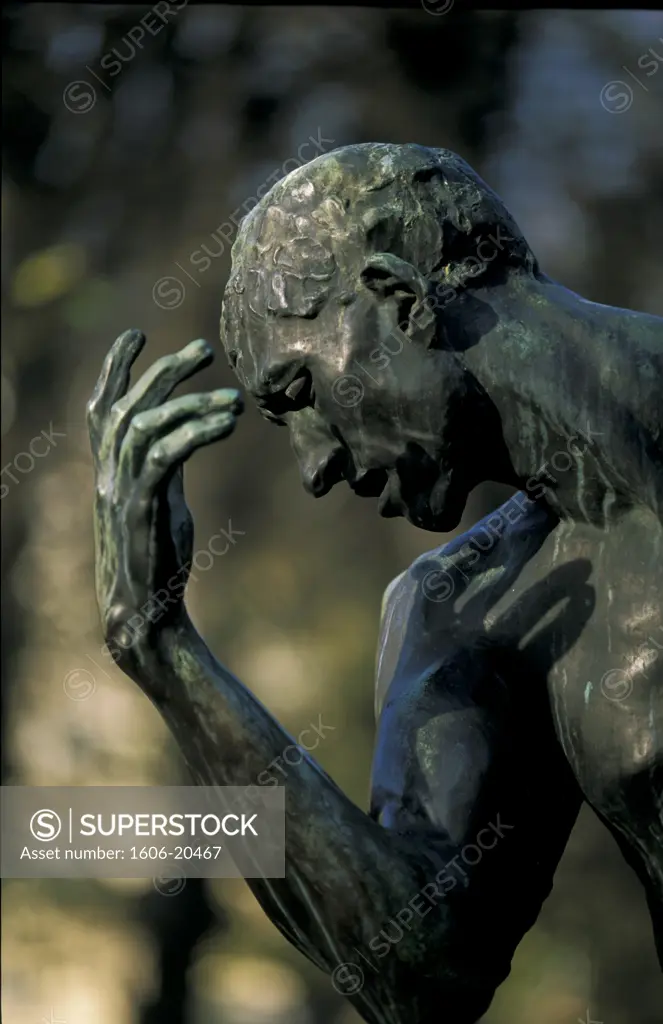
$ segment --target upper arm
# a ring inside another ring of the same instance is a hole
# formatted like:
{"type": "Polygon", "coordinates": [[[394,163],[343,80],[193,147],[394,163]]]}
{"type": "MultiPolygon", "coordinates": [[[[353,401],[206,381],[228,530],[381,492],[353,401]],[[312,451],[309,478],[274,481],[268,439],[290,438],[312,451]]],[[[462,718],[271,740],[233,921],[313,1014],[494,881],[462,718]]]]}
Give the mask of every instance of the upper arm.
{"type": "Polygon", "coordinates": [[[386,826],[401,829],[424,828],[461,839],[481,809],[481,790],[492,763],[496,720],[490,699],[484,707],[480,695],[492,690],[495,695],[500,684],[492,685],[492,667],[486,652],[479,652],[452,626],[452,606],[431,605],[422,591],[419,573],[408,571],[391,582],[383,597],[377,657],[376,696],[377,739],[372,776],[372,814],[386,826]]]}
{"type": "Polygon", "coordinates": [[[398,637],[393,623],[394,613],[403,599],[401,592],[403,583],[407,575],[405,571],[391,581],[385,590],[381,601],[380,618],[376,659],[375,700],[374,707],[376,721],[379,720],[386,688],[393,673],[398,651],[398,637]]]}

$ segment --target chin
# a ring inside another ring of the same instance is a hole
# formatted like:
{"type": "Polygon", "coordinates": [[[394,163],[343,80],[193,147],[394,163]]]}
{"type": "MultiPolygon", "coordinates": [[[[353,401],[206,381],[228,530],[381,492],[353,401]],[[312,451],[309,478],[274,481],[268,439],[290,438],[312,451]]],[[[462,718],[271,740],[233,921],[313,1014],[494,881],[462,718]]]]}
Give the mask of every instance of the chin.
{"type": "Polygon", "coordinates": [[[470,489],[464,475],[452,469],[440,475],[426,489],[419,491],[403,486],[403,482],[398,475],[392,473],[381,495],[378,507],[381,516],[385,518],[402,517],[417,528],[434,533],[449,533],[459,526],[465,509],[470,489]]]}
{"type": "Polygon", "coordinates": [[[399,508],[392,506],[384,506],[380,508],[380,514],[385,518],[403,517],[412,525],[427,532],[440,533],[448,533],[457,528],[461,521],[465,505],[465,501],[454,503],[447,501],[443,507],[433,510],[427,500],[421,500],[411,505],[403,505],[399,508]]]}
{"type": "Polygon", "coordinates": [[[439,533],[450,533],[460,525],[465,508],[469,491],[462,486],[457,476],[439,483],[430,494],[424,496],[404,509],[405,518],[413,525],[428,532],[439,533]]]}
{"type": "Polygon", "coordinates": [[[463,507],[458,509],[446,508],[434,513],[431,509],[412,511],[406,510],[405,517],[411,524],[427,532],[440,533],[449,533],[458,527],[462,519],[463,507]]]}

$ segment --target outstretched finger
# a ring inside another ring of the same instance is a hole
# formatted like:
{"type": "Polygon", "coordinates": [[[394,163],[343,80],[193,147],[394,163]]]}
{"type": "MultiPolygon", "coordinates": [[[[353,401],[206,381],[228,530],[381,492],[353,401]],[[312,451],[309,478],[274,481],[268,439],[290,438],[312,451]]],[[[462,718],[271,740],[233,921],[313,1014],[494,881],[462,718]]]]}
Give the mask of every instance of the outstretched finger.
{"type": "MultiPolygon", "coordinates": [[[[231,413],[210,413],[199,420],[186,423],[153,445],[146,459],[141,475],[133,484],[128,500],[124,499],[128,529],[129,560],[135,567],[144,563],[152,547],[154,524],[152,518],[155,497],[165,484],[173,497],[181,487],[181,480],[175,485],[174,494],[171,486],[174,478],[181,470],[182,465],[196,449],[227,436],[234,430],[236,419],[231,413]]],[[[187,515],[183,507],[179,512],[179,519],[187,515]]],[[[177,546],[177,539],[171,535],[171,539],[177,546]]],[[[173,526],[171,517],[169,529],[173,526]]]]}
{"type": "Polygon", "coordinates": [[[199,448],[224,438],[233,432],[236,424],[236,416],[227,412],[215,412],[181,426],[152,446],[145,461],[145,467],[141,476],[142,489],[145,497],[152,495],[163,479],[171,474],[176,467],[184,462],[199,448]]]}
{"type": "Polygon", "coordinates": [[[126,424],[138,413],[159,405],[166,400],[178,385],[212,362],[214,355],[212,348],[205,340],[195,340],[178,352],[158,359],[141,377],[131,389],[115,406],[114,412],[117,413],[119,425],[126,424]]]}
{"type": "Polygon", "coordinates": [[[240,394],[236,389],[224,388],[209,392],[186,395],[173,399],[153,409],[145,410],[135,415],[131,421],[120,449],[118,463],[118,477],[120,489],[126,494],[132,479],[139,475],[148,452],[154,443],[184,423],[193,420],[197,420],[209,414],[226,412],[236,415],[242,412],[243,404],[240,394]]]}
{"type": "Polygon", "coordinates": [[[142,331],[135,329],[130,329],[121,334],[113,344],[105,360],[95,388],[87,406],[87,419],[90,432],[97,435],[101,432],[104,421],[113,405],[124,396],[129,385],[131,367],[144,346],[146,338],[142,331]]]}

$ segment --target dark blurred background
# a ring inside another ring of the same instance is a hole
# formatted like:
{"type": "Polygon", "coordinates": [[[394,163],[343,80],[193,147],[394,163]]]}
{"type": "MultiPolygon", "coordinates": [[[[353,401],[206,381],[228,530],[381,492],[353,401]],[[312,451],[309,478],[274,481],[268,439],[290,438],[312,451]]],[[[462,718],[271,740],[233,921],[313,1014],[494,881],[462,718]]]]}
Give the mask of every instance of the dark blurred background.
{"type": "MultiPolygon", "coordinates": [[[[102,660],[93,586],[90,461],[83,412],[107,347],[121,330],[138,325],[149,337],[138,368],[200,336],[217,341],[221,293],[229,270],[229,248],[215,232],[265,182],[293,168],[300,145],[321,135],[325,149],[360,141],[412,142],[455,149],[502,195],[549,274],[592,300],[662,314],[663,154],[663,15],[643,12],[467,13],[459,2],[445,13],[352,8],[26,4],[3,8],[3,211],[2,514],[4,782],[27,784],[162,784],[189,781],[158,714],[132,683],[102,660]],[[211,257],[204,272],[189,261],[205,244],[211,257]]],[[[352,798],[365,807],[373,737],[372,678],[380,599],[386,584],[418,554],[442,541],[399,521],[380,521],[373,505],[340,487],[318,503],[302,492],[285,431],[271,430],[251,407],[230,441],[197,454],[187,469],[187,494],[195,515],[198,547],[222,527],[242,531],[229,551],[191,584],[189,600],[196,622],[217,655],[249,685],[295,736],[320,716],[330,728],[315,755],[352,798]]],[[[8,882],[4,885],[4,1020],[9,1024],[288,1024],[357,1024],[358,1016],[272,926],[242,881],[189,882],[169,899],[148,880],[8,882]]],[[[611,1024],[661,1024],[663,991],[642,891],[607,833],[589,812],[583,812],[540,920],[518,950],[512,973],[485,1019],[486,1024],[573,1024],[590,1019],[611,1024]]],[[[489,486],[473,494],[463,527],[505,498],[504,492],[489,486]]],[[[194,389],[234,384],[222,353],[194,389]]]]}

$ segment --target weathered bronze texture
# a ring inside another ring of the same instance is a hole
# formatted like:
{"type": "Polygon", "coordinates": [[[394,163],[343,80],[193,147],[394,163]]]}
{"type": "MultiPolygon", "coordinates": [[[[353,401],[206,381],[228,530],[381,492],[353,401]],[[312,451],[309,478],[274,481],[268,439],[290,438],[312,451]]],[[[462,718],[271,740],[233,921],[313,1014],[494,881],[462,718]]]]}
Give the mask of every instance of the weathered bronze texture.
{"type": "MultiPolygon", "coordinates": [[[[524,934],[535,922],[584,799],[608,826],[646,890],[659,956],[663,962],[663,537],[663,319],[589,302],[547,277],[503,203],[462,159],[447,150],[365,143],[325,154],[279,181],[242,222],[224,300],[221,336],[235,373],[269,420],[287,425],[306,489],[319,497],[344,478],[358,495],[379,496],[382,516],[401,516],[434,533],[456,528],[472,487],[489,479],[515,487],[516,496],[461,537],[421,557],[388,588],[383,605],[376,688],[377,738],[369,814],[350,802],[308,753],[287,774],[287,878],[248,882],[267,914],[291,943],[329,974],[369,1024],[472,1024],[485,1012],[524,934]]],[[[201,340],[158,362],[130,388],[130,368],[146,339],[132,330],[115,341],[88,409],[96,476],[97,595],[106,639],[117,662],[159,708],[197,781],[209,785],[267,784],[265,768],[293,741],[246,687],[214,658],[188,618],[182,594],[192,554],[191,519],[183,495],[181,466],[195,449],[230,435],[243,405],[232,389],[171,399],[174,388],[212,360],[212,349],[201,340]]]]}

